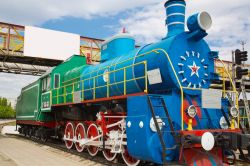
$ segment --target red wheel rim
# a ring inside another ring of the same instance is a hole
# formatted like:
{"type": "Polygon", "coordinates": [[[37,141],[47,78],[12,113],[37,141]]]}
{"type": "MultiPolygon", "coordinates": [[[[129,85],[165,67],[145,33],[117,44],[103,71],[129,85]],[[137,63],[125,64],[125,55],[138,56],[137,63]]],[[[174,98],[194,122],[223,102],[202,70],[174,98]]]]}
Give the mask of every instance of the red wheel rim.
{"type": "MultiPolygon", "coordinates": [[[[87,138],[90,139],[91,139],[99,135],[99,132],[97,126],[95,124],[91,124],[88,128],[87,134],[87,138]]],[[[91,145],[90,144],[87,148],[89,153],[91,156],[95,156],[98,152],[99,147],[91,145]]],[[[95,141],[100,141],[100,138],[96,138],[98,139],[92,140],[95,141]]]]}
{"type": "MultiPolygon", "coordinates": [[[[81,123],[79,123],[76,128],[75,131],[76,140],[79,141],[83,139],[83,137],[84,139],[86,135],[85,132],[85,128],[83,124],[81,123]]],[[[80,152],[82,152],[84,149],[84,145],[82,146],[81,147],[79,142],[75,142],[75,146],[77,151],[80,152]]]]}
{"type": "MultiPolygon", "coordinates": [[[[104,151],[103,149],[103,154],[106,159],[106,160],[111,161],[113,161],[116,157],[117,153],[111,153],[111,149],[105,149],[104,151]]],[[[107,138],[106,137],[103,138],[106,142],[107,138]]]]}
{"type": "Polygon", "coordinates": [[[124,146],[124,153],[122,153],[122,157],[125,163],[129,166],[137,166],[140,162],[140,160],[136,159],[129,155],[127,148],[127,146],[124,146]]]}
{"type": "MultiPolygon", "coordinates": [[[[66,138],[69,139],[73,139],[74,137],[74,127],[72,123],[70,122],[68,123],[67,124],[65,128],[65,133],[64,133],[66,138]]],[[[65,140],[65,144],[68,149],[71,149],[74,143],[73,141],[65,140]]]]}

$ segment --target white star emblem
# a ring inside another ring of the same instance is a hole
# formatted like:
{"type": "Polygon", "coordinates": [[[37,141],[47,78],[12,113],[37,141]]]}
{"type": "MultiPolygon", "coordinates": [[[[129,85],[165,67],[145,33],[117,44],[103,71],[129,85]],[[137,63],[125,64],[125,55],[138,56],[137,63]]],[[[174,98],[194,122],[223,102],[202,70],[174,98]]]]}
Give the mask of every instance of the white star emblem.
{"type": "Polygon", "coordinates": [[[188,67],[191,69],[192,73],[191,71],[191,76],[193,76],[195,74],[198,78],[199,76],[198,70],[200,69],[199,65],[198,67],[194,61],[193,60],[193,65],[191,66],[189,65],[188,67]]]}

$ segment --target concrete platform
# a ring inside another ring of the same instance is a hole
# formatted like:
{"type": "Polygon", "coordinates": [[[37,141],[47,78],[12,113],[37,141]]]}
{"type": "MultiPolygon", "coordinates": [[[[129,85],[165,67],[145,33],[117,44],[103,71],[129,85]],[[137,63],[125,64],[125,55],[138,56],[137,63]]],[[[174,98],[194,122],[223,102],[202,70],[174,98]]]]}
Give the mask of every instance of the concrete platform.
{"type": "Polygon", "coordinates": [[[65,152],[43,145],[41,145],[31,141],[23,139],[19,139],[14,137],[4,136],[0,135],[0,165],[3,166],[17,166],[15,165],[22,166],[51,166],[49,165],[56,166],[90,166],[94,165],[97,166],[102,164],[100,164],[95,162],[87,159],[84,159],[78,156],[65,152]]]}

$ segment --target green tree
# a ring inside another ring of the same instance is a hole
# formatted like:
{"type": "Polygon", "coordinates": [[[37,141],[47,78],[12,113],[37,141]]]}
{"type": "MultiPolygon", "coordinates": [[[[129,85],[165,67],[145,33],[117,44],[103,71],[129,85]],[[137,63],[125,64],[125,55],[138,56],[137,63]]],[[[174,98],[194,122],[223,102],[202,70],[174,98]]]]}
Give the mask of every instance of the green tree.
{"type": "Polygon", "coordinates": [[[0,118],[14,118],[16,114],[15,110],[12,108],[11,103],[12,102],[8,102],[8,100],[6,98],[2,97],[0,97],[0,118]]]}

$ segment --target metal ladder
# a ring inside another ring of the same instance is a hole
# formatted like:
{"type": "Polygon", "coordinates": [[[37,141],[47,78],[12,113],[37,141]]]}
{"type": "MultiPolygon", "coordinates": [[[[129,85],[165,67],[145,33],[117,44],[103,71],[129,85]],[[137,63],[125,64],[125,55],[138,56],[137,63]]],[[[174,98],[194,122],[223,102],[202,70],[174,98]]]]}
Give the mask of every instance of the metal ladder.
{"type": "MultiPolygon", "coordinates": [[[[245,110],[247,117],[249,127],[250,125],[250,115],[248,102],[246,92],[245,86],[245,82],[244,79],[242,79],[240,85],[242,95],[244,103],[245,110]]],[[[245,154],[243,150],[241,149],[239,149],[240,153],[240,154],[239,158],[246,161],[249,161],[249,158],[246,156],[249,156],[249,154],[245,154]]],[[[243,133],[247,133],[246,132],[242,127],[241,123],[240,122],[240,126],[241,128],[243,133]]],[[[245,128],[246,130],[246,125],[245,128]]]]}
{"type": "Polygon", "coordinates": [[[165,143],[164,141],[164,137],[163,135],[164,131],[160,129],[159,122],[157,120],[159,117],[156,116],[154,108],[157,107],[162,107],[164,110],[166,117],[160,117],[163,119],[167,119],[169,124],[170,130],[171,128],[171,133],[176,141],[177,141],[177,137],[175,133],[174,126],[172,122],[167,108],[164,99],[160,96],[147,96],[148,103],[150,107],[150,109],[152,116],[160,141],[162,148],[163,153],[162,155],[163,161],[163,165],[168,163],[169,164],[166,160],[166,155],[167,157],[166,150],[171,150],[176,148],[176,146],[169,148],[167,148],[165,143]],[[151,98],[155,98],[160,99],[160,105],[154,106],[152,103],[151,98]]]}
{"type": "Polygon", "coordinates": [[[243,78],[242,81],[240,85],[241,86],[241,90],[243,98],[245,109],[247,117],[249,127],[250,125],[250,113],[249,106],[246,93],[245,86],[245,82],[243,78]]]}

